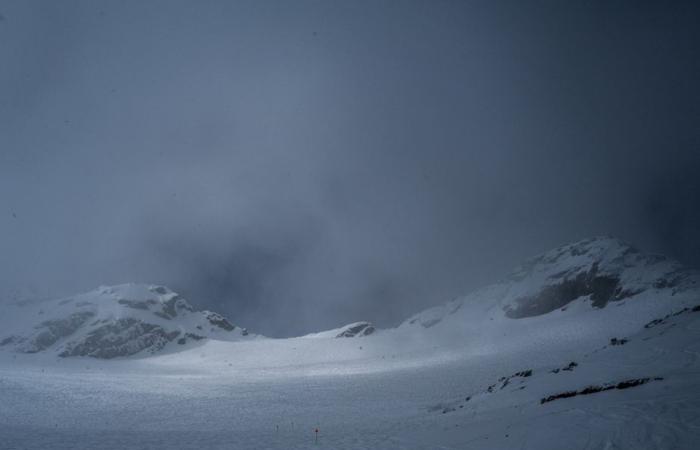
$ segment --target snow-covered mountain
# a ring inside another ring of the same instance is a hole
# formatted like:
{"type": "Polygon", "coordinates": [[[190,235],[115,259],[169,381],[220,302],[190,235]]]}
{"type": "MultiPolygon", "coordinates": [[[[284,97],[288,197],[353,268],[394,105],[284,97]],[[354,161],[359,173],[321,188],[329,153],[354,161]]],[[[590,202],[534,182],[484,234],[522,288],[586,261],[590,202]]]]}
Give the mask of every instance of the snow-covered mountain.
{"type": "MultiPolygon", "coordinates": [[[[559,339],[580,339],[584,335],[615,336],[623,332],[633,332],[646,323],[674,310],[694,307],[700,300],[700,276],[667,257],[640,252],[627,243],[611,237],[596,237],[569,244],[528,260],[502,281],[442,305],[425,310],[409,318],[395,329],[379,330],[379,334],[414,337],[447,344],[466,338],[467,346],[502,346],[503,350],[522,336],[534,342],[558,333],[559,339]]],[[[163,286],[135,284],[103,287],[91,292],[60,300],[16,304],[3,316],[12,318],[11,323],[1,323],[0,348],[26,353],[50,352],[62,356],[88,356],[107,359],[117,357],[153,354],[167,347],[177,351],[188,348],[187,344],[207,339],[233,341],[248,337],[247,330],[235,326],[222,316],[211,311],[195,311],[185,299],[163,286]]],[[[356,322],[335,329],[309,334],[304,338],[353,338],[374,336],[376,329],[370,322],[356,322]]]]}
{"type": "Polygon", "coordinates": [[[700,303],[700,277],[697,271],[688,270],[674,260],[658,255],[643,253],[619,239],[608,237],[595,237],[560,247],[526,261],[502,281],[440,306],[428,309],[409,318],[398,327],[399,331],[422,329],[433,335],[467,335],[486,345],[501,343],[506,346],[515,338],[522,337],[534,342],[555,335],[560,339],[578,339],[589,335],[611,336],[638,331],[646,323],[670,312],[693,307],[700,303]]]}
{"type": "Polygon", "coordinates": [[[226,448],[335,449],[387,448],[420,449],[532,449],[693,449],[700,437],[700,276],[668,258],[644,253],[619,240],[603,236],[566,245],[529,260],[502,281],[410,317],[394,329],[376,329],[366,321],[296,338],[274,339],[250,336],[217,314],[196,311],[174,293],[160,286],[123,285],[61,300],[16,306],[0,320],[0,419],[0,448],[41,449],[45,448],[118,449],[226,448]]]}
{"type": "Polygon", "coordinates": [[[232,341],[242,339],[248,335],[247,331],[232,324],[224,316],[208,311],[197,311],[182,297],[163,286],[135,284],[126,284],[110,287],[102,287],[90,292],[63,299],[10,305],[5,312],[0,335],[0,348],[9,348],[18,352],[27,353],[50,352],[62,357],[85,356],[107,359],[142,354],[153,354],[169,346],[186,347],[191,343],[209,339],[232,341]]]}

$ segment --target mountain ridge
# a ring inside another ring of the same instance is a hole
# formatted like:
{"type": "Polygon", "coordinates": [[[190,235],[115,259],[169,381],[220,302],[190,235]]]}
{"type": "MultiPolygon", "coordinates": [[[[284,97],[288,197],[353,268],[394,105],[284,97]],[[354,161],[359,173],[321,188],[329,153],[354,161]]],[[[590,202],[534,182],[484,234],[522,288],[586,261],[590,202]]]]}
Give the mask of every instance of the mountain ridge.
{"type": "Polygon", "coordinates": [[[132,283],[112,286],[103,286],[89,292],[65,298],[16,306],[14,313],[16,324],[4,324],[3,331],[11,330],[9,334],[0,338],[0,347],[10,347],[20,353],[52,352],[61,357],[78,356],[88,356],[103,359],[131,356],[144,352],[153,354],[175,344],[183,347],[205,339],[234,340],[246,338],[248,334],[246,329],[235,326],[220,314],[206,310],[196,311],[185,299],[164,286],[132,283]]]}
{"type": "MultiPolygon", "coordinates": [[[[533,338],[547,333],[530,329],[542,326],[543,317],[552,315],[546,325],[550,328],[569,326],[577,330],[576,319],[583,314],[595,314],[608,308],[608,312],[596,317],[598,321],[619,320],[621,328],[631,331],[648,322],[669,313],[671,309],[693,308],[700,301],[699,274],[664,256],[642,252],[622,240],[608,236],[596,236],[564,245],[527,259],[502,280],[446,303],[415,313],[395,328],[377,329],[369,322],[356,322],[334,329],[301,336],[308,338],[368,338],[383,334],[429,333],[429,338],[461,336],[480,343],[490,336],[497,342],[502,340],[503,329],[518,333],[528,333],[533,338]],[[628,309],[610,308],[629,304],[628,309]],[[502,322],[507,323],[505,327],[494,326],[502,322]]],[[[104,286],[90,292],[57,300],[17,305],[24,313],[14,326],[4,326],[0,341],[0,350],[9,348],[22,353],[54,353],[60,357],[81,356],[109,359],[185,349],[205,340],[232,341],[262,337],[249,334],[246,329],[235,326],[220,314],[205,310],[197,311],[182,297],[164,286],[139,284],[124,284],[113,286],[104,286]]],[[[598,327],[594,321],[589,331],[609,333],[609,328],[598,327]]]]}

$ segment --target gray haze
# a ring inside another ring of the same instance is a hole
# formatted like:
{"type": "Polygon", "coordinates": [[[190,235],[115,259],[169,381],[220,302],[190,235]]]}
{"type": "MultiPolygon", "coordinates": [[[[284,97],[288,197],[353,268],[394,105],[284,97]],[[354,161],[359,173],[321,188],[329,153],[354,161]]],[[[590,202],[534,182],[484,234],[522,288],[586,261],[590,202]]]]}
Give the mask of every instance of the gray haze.
{"type": "Polygon", "coordinates": [[[526,257],[589,235],[611,234],[700,267],[700,55],[699,8],[687,2],[559,2],[161,1],[0,1],[0,293],[6,300],[26,295],[59,296],[128,281],[162,283],[184,294],[196,306],[214,309],[257,332],[277,336],[294,335],[364,319],[391,326],[412,313],[498,279],[526,257]]]}

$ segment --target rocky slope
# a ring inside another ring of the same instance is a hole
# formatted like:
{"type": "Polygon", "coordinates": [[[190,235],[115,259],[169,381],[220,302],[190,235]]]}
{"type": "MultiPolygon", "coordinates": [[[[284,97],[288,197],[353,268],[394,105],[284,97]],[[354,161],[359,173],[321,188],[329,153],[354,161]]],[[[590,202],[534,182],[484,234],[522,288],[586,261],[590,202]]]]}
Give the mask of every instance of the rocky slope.
{"type": "Polygon", "coordinates": [[[303,336],[303,338],[358,338],[372,335],[377,330],[372,323],[364,321],[351,323],[338,328],[310,334],[303,336]]]}
{"type": "Polygon", "coordinates": [[[692,308],[700,303],[700,277],[696,271],[688,270],[674,260],[661,256],[642,252],[621,240],[609,237],[597,237],[583,240],[557,248],[527,261],[512,272],[506,279],[440,306],[423,311],[411,317],[399,326],[398,330],[422,329],[425,333],[438,335],[461,334],[482,341],[507,341],[508,336],[520,336],[526,332],[528,338],[543,338],[561,328],[563,335],[574,339],[585,334],[596,333],[613,338],[612,333],[635,332],[649,321],[684,308],[692,308]]]}
{"type": "Polygon", "coordinates": [[[9,349],[23,353],[54,353],[61,357],[84,356],[105,359],[158,352],[169,346],[176,348],[207,339],[230,340],[244,339],[248,334],[246,330],[235,326],[222,316],[211,311],[197,311],[182,297],[163,286],[131,284],[109,287],[103,287],[91,292],[63,299],[36,303],[12,305],[5,316],[13,319],[11,323],[3,323],[0,339],[0,349],[9,349]]]}

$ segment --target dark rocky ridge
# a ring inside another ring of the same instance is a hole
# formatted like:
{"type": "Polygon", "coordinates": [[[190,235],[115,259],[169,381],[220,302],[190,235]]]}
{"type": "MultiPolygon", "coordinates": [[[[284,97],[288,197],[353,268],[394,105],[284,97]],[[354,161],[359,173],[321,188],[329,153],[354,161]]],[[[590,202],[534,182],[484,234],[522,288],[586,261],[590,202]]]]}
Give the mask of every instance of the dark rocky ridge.
{"type": "Polygon", "coordinates": [[[77,343],[68,345],[66,349],[58,355],[62,357],[75,356],[86,356],[105,359],[135,355],[145,349],[152,353],[162,349],[166,344],[172,341],[180,335],[180,330],[168,331],[157,325],[142,322],[132,318],[122,318],[101,326],[91,332],[83,339],[77,343]]]}
{"type": "Polygon", "coordinates": [[[345,329],[334,337],[339,338],[346,338],[359,337],[366,336],[372,334],[375,330],[374,326],[368,322],[359,322],[361,323],[354,324],[345,329]]]}
{"type": "Polygon", "coordinates": [[[588,395],[615,389],[622,390],[643,385],[648,383],[651,381],[662,381],[663,377],[656,377],[654,378],[644,378],[630,379],[615,383],[608,383],[601,385],[592,385],[577,391],[566,391],[545,397],[540,400],[540,404],[548,403],[557,400],[583,395],[588,395]]]}

